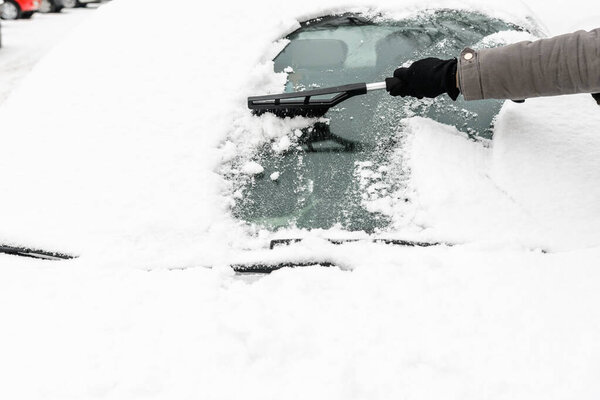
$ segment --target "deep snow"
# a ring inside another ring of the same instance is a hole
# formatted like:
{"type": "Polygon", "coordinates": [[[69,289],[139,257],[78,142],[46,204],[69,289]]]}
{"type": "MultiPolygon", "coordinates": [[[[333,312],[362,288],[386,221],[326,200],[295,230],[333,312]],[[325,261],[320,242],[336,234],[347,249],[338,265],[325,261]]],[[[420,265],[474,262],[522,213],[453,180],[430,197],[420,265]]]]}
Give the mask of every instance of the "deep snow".
{"type": "MultiPolygon", "coordinates": [[[[456,129],[417,117],[403,121],[407,139],[399,153],[410,171],[409,186],[396,197],[409,196],[410,204],[387,199],[373,205],[395,216],[395,229],[385,236],[455,242],[460,246],[413,249],[361,243],[333,246],[317,236],[362,237],[361,233],[332,231],[278,233],[311,237],[299,246],[269,251],[264,246],[273,235],[249,229],[229,215],[229,186],[220,173],[231,159],[268,140],[281,147],[305,122],[251,117],[245,107],[246,95],[281,90],[285,77],[273,73],[270,60],[285,43],[272,43],[298,26],[298,20],[342,10],[380,11],[395,17],[409,15],[428,4],[481,10],[533,28],[530,9],[517,2],[361,2],[323,1],[202,4],[184,0],[178,18],[166,18],[158,0],[113,0],[50,52],[1,106],[0,187],[0,242],[69,251],[82,256],[74,261],[51,263],[0,255],[0,395],[4,398],[326,398],[595,399],[600,395],[597,298],[600,228],[598,155],[600,143],[594,136],[600,115],[589,95],[529,100],[523,105],[506,103],[497,121],[494,141],[487,146],[469,141],[456,129]],[[342,268],[283,270],[261,279],[241,280],[226,266],[235,261],[292,259],[332,261],[342,268]],[[43,110],[32,118],[30,110],[43,110]]],[[[584,2],[552,3],[531,1],[542,34],[562,33],[587,24],[600,7],[584,2]]],[[[257,165],[248,165],[248,174],[258,171],[257,165]]]]}
{"type": "MultiPolygon", "coordinates": [[[[96,5],[92,3],[85,9],[76,8],[62,11],[60,16],[53,14],[37,14],[29,20],[2,21],[1,26],[3,38],[3,46],[0,51],[0,104],[5,100],[44,55],[71,33],[73,29],[86,19],[96,5]]],[[[68,70],[70,66],[66,62],[64,68],[68,70]]]]}

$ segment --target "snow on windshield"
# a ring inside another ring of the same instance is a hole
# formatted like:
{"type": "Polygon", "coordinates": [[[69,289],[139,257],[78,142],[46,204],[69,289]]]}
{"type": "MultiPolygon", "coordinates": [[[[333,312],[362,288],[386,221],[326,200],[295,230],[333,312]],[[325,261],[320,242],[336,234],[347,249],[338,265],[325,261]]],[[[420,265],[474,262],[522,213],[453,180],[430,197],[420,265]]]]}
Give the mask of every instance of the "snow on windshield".
{"type": "MultiPolygon", "coordinates": [[[[441,123],[452,124],[474,140],[491,138],[492,122],[503,102],[495,100],[472,102],[459,101],[455,103],[448,98],[420,101],[413,99],[392,98],[383,91],[347,100],[324,115],[326,120],[267,143],[256,152],[255,159],[244,164],[244,155],[225,170],[226,177],[237,182],[232,189],[236,194],[236,205],[233,211],[236,216],[264,228],[275,229],[294,226],[307,229],[339,227],[350,230],[360,230],[372,233],[389,227],[391,222],[403,218],[407,202],[411,201],[406,186],[410,171],[399,155],[408,141],[401,119],[418,115],[429,117],[441,123]],[[249,167],[260,164],[260,169],[249,167]],[[387,208],[380,207],[387,202],[387,208]]],[[[359,15],[330,16],[305,22],[301,28],[286,38],[290,43],[274,60],[274,72],[289,74],[285,91],[299,91],[307,88],[330,87],[351,83],[384,81],[400,65],[434,54],[440,57],[453,57],[465,47],[483,43],[498,45],[503,44],[502,37],[519,35],[523,40],[534,38],[522,28],[475,13],[445,11],[423,12],[415,17],[399,21],[387,20],[383,17],[369,18],[359,15]]]]}

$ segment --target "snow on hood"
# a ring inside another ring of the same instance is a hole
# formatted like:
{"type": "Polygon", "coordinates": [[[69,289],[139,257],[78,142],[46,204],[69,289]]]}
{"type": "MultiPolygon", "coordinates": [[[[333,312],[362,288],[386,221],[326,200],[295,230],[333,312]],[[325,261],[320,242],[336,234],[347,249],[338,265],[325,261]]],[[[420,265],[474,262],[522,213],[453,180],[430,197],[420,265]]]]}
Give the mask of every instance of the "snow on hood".
{"type": "MultiPolygon", "coordinates": [[[[429,7],[479,10],[526,27],[540,34],[545,32],[525,5],[516,1],[491,2],[471,1],[356,1],[351,4],[339,0],[225,2],[210,6],[194,0],[180,0],[177,15],[166,15],[161,0],[116,0],[100,8],[79,30],[49,53],[0,109],[2,144],[0,148],[0,222],[0,242],[70,251],[103,264],[126,257],[128,266],[183,266],[227,263],[232,250],[256,245],[249,241],[244,225],[230,216],[225,183],[218,170],[238,150],[232,137],[251,143],[278,137],[277,129],[250,116],[245,104],[247,95],[281,91],[286,77],[273,73],[271,60],[286,43],[277,40],[298,27],[301,20],[344,11],[383,13],[398,19],[429,7]]],[[[554,211],[576,200],[578,221],[597,210],[589,201],[577,201],[577,192],[592,198],[600,169],[590,169],[573,182],[571,172],[587,169],[579,163],[574,170],[575,157],[561,155],[561,136],[570,144],[564,151],[585,152],[593,138],[587,134],[582,143],[567,123],[559,124],[541,117],[517,126],[541,109],[547,117],[553,110],[584,102],[578,97],[527,102],[525,106],[508,105],[499,120],[498,151],[477,147],[449,129],[419,118],[406,123],[418,134],[408,150],[415,173],[415,218],[427,226],[420,236],[464,241],[508,239],[517,221],[522,228],[519,235],[529,245],[552,245],[561,240],[560,229],[547,242],[532,234],[540,225],[528,219],[550,218],[560,226],[571,223],[567,213],[553,220],[554,211]],[[549,124],[553,127],[551,158],[562,179],[545,186],[542,166],[547,164],[546,153],[526,155],[543,145],[549,124]],[[569,190],[573,195],[558,198],[551,193],[569,190]],[[442,176],[435,173],[448,167],[455,173],[442,176]],[[521,143],[520,130],[531,136],[521,143]],[[546,206],[541,211],[538,205],[543,198],[546,206]]],[[[596,244],[600,223],[586,231],[586,244],[596,244]]],[[[581,113],[581,126],[589,129],[589,114],[581,113]]],[[[584,156],[577,161],[592,161],[593,157],[584,156]]]]}

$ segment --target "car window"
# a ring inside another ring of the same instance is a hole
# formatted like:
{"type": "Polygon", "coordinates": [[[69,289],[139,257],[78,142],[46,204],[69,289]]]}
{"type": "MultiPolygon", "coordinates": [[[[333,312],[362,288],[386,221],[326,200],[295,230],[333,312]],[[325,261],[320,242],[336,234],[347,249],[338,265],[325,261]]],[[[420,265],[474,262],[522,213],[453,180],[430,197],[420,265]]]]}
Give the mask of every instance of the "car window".
{"type": "MultiPolygon", "coordinates": [[[[386,215],[364,205],[370,191],[376,191],[383,197],[395,190],[394,186],[401,185],[403,180],[401,171],[390,171],[385,169],[399,144],[400,119],[416,115],[431,118],[442,123],[453,125],[473,138],[491,139],[493,119],[503,103],[496,100],[472,102],[452,101],[446,96],[433,100],[393,98],[382,90],[350,99],[329,110],[324,121],[289,138],[292,144],[287,151],[280,153],[267,146],[257,157],[265,172],[244,183],[243,191],[234,208],[234,215],[246,221],[270,229],[290,227],[327,229],[333,227],[370,232],[386,227],[390,222],[386,215]]],[[[289,44],[274,60],[274,71],[288,73],[287,92],[359,82],[378,82],[393,74],[394,68],[428,56],[443,58],[456,57],[464,47],[474,46],[485,37],[498,32],[523,29],[514,25],[476,13],[446,10],[426,13],[414,18],[397,21],[353,15],[334,16],[305,22],[299,29],[287,37],[289,44]]]]}

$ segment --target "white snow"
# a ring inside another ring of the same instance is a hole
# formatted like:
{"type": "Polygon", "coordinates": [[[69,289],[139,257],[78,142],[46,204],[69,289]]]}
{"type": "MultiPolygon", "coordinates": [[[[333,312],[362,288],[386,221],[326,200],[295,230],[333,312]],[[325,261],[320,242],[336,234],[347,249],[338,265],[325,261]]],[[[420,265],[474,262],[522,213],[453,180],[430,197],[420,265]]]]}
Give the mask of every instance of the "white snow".
{"type": "MultiPolygon", "coordinates": [[[[403,121],[403,145],[398,148],[398,164],[363,166],[367,203],[393,217],[393,228],[385,237],[457,243],[454,247],[406,248],[361,242],[335,246],[326,237],[366,238],[365,233],[340,230],[256,232],[230,216],[230,204],[243,193],[233,191],[226,177],[247,167],[251,175],[262,167],[252,159],[263,144],[287,150],[311,120],[251,116],[245,106],[247,95],[282,91],[286,74],[273,74],[271,58],[286,44],[279,39],[307,18],[350,10],[404,17],[430,6],[480,10],[534,29],[539,18],[539,34],[555,34],[579,28],[576,24],[600,13],[600,6],[583,0],[551,5],[540,0],[530,1],[528,7],[517,1],[360,1],[323,0],[202,3],[194,0],[180,0],[177,16],[165,15],[164,2],[156,0],[114,0],[91,13],[92,17],[53,47],[0,105],[0,242],[73,252],[81,257],[67,262],[43,262],[0,254],[0,397],[13,399],[122,398],[413,399],[597,399],[600,394],[599,308],[600,213],[598,199],[600,137],[595,136],[600,111],[589,95],[527,100],[522,106],[507,102],[498,118],[493,143],[475,143],[453,128],[417,116],[403,121]],[[228,264],[245,261],[274,262],[291,259],[306,262],[332,262],[340,268],[285,269],[259,279],[235,277],[228,264]],[[304,243],[271,251],[265,248],[272,237],[308,237],[304,243]],[[377,182],[398,176],[409,173],[396,192],[380,197],[377,182]]],[[[521,40],[522,36],[499,35],[498,40],[521,40]]],[[[0,48],[0,75],[4,73],[3,55],[0,48]]]]}
{"type": "MultiPolygon", "coordinates": [[[[45,54],[57,44],[70,35],[73,30],[90,16],[95,4],[91,4],[85,9],[78,8],[62,10],[59,19],[53,14],[36,14],[29,20],[1,21],[2,39],[2,47],[0,51],[2,70],[0,77],[0,104],[5,101],[11,91],[19,85],[22,80],[45,54]]],[[[63,66],[68,70],[70,65],[63,66]]]]}
{"type": "Polygon", "coordinates": [[[242,171],[244,174],[251,175],[256,175],[260,174],[264,172],[264,168],[259,164],[257,162],[251,161],[246,163],[242,166],[242,171]]]}
{"type": "Polygon", "coordinates": [[[277,142],[272,145],[273,150],[277,153],[282,153],[288,150],[290,147],[292,143],[288,136],[282,136],[277,142]]]}
{"type": "Polygon", "coordinates": [[[493,151],[491,175],[493,181],[530,215],[544,231],[544,240],[562,249],[596,246],[600,243],[600,186],[600,141],[596,132],[600,124],[600,109],[590,95],[575,95],[545,99],[529,99],[522,105],[506,104],[498,121],[493,151]]]}
{"type": "Polygon", "coordinates": [[[489,35],[473,46],[473,48],[484,48],[495,47],[512,43],[516,43],[522,41],[532,41],[537,40],[537,37],[527,32],[519,31],[503,31],[489,35]]]}
{"type": "Polygon", "coordinates": [[[414,117],[405,121],[406,130],[410,136],[407,142],[403,147],[410,171],[410,183],[404,192],[395,196],[399,200],[392,210],[405,209],[402,213],[395,213],[400,219],[399,228],[405,225],[423,227],[419,236],[434,241],[442,239],[452,242],[466,243],[476,241],[487,241],[509,243],[515,242],[533,248],[539,247],[543,242],[539,237],[539,225],[532,221],[530,215],[490,178],[492,150],[468,139],[453,127],[442,125],[433,121],[419,117],[414,117]],[[410,202],[405,202],[403,198],[410,198],[410,202]],[[407,222],[407,217],[412,218],[407,222]]]}

